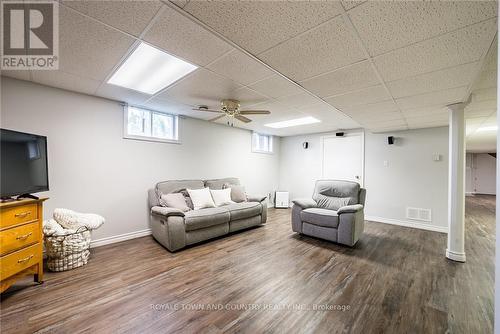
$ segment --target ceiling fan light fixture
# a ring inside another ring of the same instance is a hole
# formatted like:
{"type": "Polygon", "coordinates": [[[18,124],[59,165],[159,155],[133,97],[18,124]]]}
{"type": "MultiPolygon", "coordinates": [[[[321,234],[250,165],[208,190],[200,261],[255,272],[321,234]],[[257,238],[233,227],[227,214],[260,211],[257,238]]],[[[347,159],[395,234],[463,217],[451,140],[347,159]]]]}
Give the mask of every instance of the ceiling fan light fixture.
{"type": "Polygon", "coordinates": [[[283,128],[297,126],[311,124],[317,123],[321,122],[321,121],[313,117],[309,116],[307,117],[306,117],[294,119],[283,121],[265,124],[264,125],[264,126],[272,128],[283,128]]]}

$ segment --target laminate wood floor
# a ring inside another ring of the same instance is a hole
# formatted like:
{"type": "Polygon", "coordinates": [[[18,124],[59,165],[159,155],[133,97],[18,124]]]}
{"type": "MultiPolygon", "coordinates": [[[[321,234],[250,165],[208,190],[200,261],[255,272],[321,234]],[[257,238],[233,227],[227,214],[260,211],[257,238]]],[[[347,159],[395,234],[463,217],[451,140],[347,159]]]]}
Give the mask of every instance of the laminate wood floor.
{"type": "Polygon", "coordinates": [[[466,264],[453,263],[445,259],[446,238],[445,234],[370,222],[366,223],[365,233],[355,248],[349,248],[292,233],[290,225],[290,210],[270,210],[267,225],[196,246],[171,254],[148,236],[95,249],[88,265],[72,271],[46,274],[45,284],[37,286],[26,279],[2,295],[0,320],[2,333],[75,333],[82,332],[105,333],[237,333],[491,333],[493,324],[494,247],[494,196],[477,196],[466,198],[466,264]]]}

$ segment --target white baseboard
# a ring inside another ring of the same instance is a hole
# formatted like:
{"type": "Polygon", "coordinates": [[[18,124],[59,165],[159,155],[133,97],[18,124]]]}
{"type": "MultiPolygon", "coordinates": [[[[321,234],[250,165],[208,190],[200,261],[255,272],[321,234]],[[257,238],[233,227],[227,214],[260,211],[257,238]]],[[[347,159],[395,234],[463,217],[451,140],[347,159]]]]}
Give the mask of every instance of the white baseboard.
{"type": "Polygon", "coordinates": [[[401,220],[396,219],[379,217],[371,216],[365,216],[365,220],[394,225],[413,228],[421,229],[426,230],[443,233],[448,233],[448,227],[439,226],[431,225],[415,221],[401,220]]]}
{"type": "Polygon", "coordinates": [[[136,231],[109,237],[92,240],[91,243],[90,247],[93,248],[102,246],[119,242],[128,240],[145,236],[150,235],[152,233],[151,229],[146,229],[144,230],[136,231]]]}

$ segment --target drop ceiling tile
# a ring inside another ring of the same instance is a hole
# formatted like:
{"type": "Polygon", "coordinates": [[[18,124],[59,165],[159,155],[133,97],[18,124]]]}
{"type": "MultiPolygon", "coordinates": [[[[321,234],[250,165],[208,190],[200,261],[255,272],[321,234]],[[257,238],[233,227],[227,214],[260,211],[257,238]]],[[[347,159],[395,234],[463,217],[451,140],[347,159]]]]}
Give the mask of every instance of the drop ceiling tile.
{"type": "Polygon", "coordinates": [[[460,87],[418,95],[396,99],[396,103],[398,104],[401,109],[408,109],[440,105],[445,106],[449,104],[461,102],[464,99],[467,92],[467,87],[460,87]]]}
{"type": "Polygon", "coordinates": [[[457,87],[470,85],[474,79],[479,67],[479,63],[475,62],[441,70],[424,74],[398,80],[387,83],[387,85],[393,97],[396,98],[426,93],[434,91],[457,87]]]}
{"type": "Polygon", "coordinates": [[[257,54],[275,45],[314,27],[341,13],[342,9],[340,3],[336,1],[315,1],[311,2],[293,1],[190,1],[183,9],[188,12],[209,26],[216,31],[253,54],[257,54]]]}
{"type": "Polygon", "coordinates": [[[401,131],[408,130],[408,127],[405,125],[401,126],[390,126],[386,127],[384,126],[377,127],[373,127],[369,128],[369,131],[373,133],[384,133],[401,131]]]}
{"type": "Polygon", "coordinates": [[[350,128],[358,128],[361,126],[356,122],[352,118],[326,103],[321,102],[303,108],[299,108],[299,111],[305,115],[314,117],[322,121],[322,123],[329,124],[335,124],[339,128],[347,129],[350,128]]]}
{"type": "Polygon", "coordinates": [[[496,32],[496,19],[492,19],[432,39],[417,43],[401,49],[396,50],[374,58],[374,61],[381,75],[385,81],[391,81],[437,70],[462,64],[478,61],[486,50],[488,49],[496,32]]]}
{"type": "Polygon", "coordinates": [[[259,58],[284,75],[296,81],[298,81],[357,62],[365,58],[364,53],[360,45],[355,36],[346,24],[342,16],[338,16],[330,21],[316,28],[278,45],[259,55],[259,58]]]}
{"type": "Polygon", "coordinates": [[[448,120],[443,120],[445,119],[433,121],[422,121],[409,119],[408,122],[408,127],[411,129],[429,128],[436,127],[440,127],[447,126],[448,124],[448,120]]]}
{"type": "Polygon", "coordinates": [[[270,97],[277,98],[303,93],[304,91],[301,87],[278,75],[274,75],[274,76],[260,81],[248,87],[260,93],[270,97]]]}
{"type": "Polygon", "coordinates": [[[296,108],[300,108],[312,105],[322,101],[321,100],[317,98],[306,92],[304,92],[299,94],[288,96],[277,98],[277,100],[287,106],[296,108]]]}
{"type": "Polygon", "coordinates": [[[407,126],[407,124],[405,120],[401,117],[402,118],[396,119],[377,121],[364,121],[358,120],[359,123],[364,126],[370,129],[380,129],[384,129],[396,127],[403,127],[407,126]]]}
{"type": "Polygon", "coordinates": [[[437,105],[439,106],[432,106],[420,108],[411,109],[407,109],[402,111],[403,115],[408,118],[419,117],[424,117],[431,116],[437,114],[442,114],[446,113],[448,116],[448,110],[446,107],[437,105]]]}
{"type": "Polygon", "coordinates": [[[351,92],[326,98],[324,100],[338,108],[342,108],[349,107],[366,104],[379,102],[391,99],[382,85],[377,85],[370,87],[361,89],[361,90],[351,92]]]}
{"type": "Polygon", "coordinates": [[[378,1],[373,1],[353,9],[348,13],[361,38],[372,56],[392,50],[464,27],[497,16],[497,3],[492,1],[378,1]]]}
{"type": "Polygon", "coordinates": [[[488,116],[496,111],[497,107],[497,101],[495,100],[487,100],[483,101],[474,101],[466,106],[465,111],[466,118],[467,117],[471,117],[488,116]]]}
{"type": "Polygon", "coordinates": [[[474,89],[479,89],[492,88],[497,86],[497,71],[493,70],[489,71],[486,71],[482,73],[481,74],[478,81],[474,84],[474,89]]]}
{"type": "Polygon", "coordinates": [[[288,107],[276,101],[268,101],[263,103],[252,105],[250,109],[264,110],[268,110],[272,113],[264,117],[258,118],[261,120],[265,120],[267,123],[277,121],[300,117],[305,116],[295,108],[288,107]]]}
{"type": "Polygon", "coordinates": [[[182,8],[190,1],[188,0],[167,0],[170,2],[181,8],[182,8]]]}
{"type": "Polygon", "coordinates": [[[347,107],[340,109],[344,112],[351,115],[353,114],[380,113],[384,113],[398,111],[398,106],[391,100],[380,102],[364,105],[360,105],[352,107],[347,107]]]}
{"type": "Polygon", "coordinates": [[[142,93],[137,91],[118,86],[105,83],[102,83],[98,90],[96,91],[96,95],[103,97],[120,101],[126,102],[130,104],[142,104],[151,97],[151,95],[142,93]]]}
{"type": "Polygon", "coordinates": [[[188,61],[202,66],[208,64],[232,49],[230,45],[224,41],[174,10],[164,5],[161,13],[144,37],[144,40],[164,50],[188,61]]]}
{"type": "Polygon", "coordinates": [[[41,70],[39,71],[33,71],[32,76],[32,81],[38,83],[53,87],[69,90],[86,94],[93,95],[99,86],[100,82],[96,80],[91,79],[78,76],[58,70],[53,70],[47,71],[41,70]]]}
{"type": "Polygon", "coordinates": [[[142,1],[138,0],[130,1],[78,1],[73,0],[61,2],[65,5],[107,24],[138,37],[143,31],[162,5],[160,1],[142,1]]]}
{"type": "Polygon", "coordinates": [[[326,97],[361,89],[366,87],[375,85],[380,83],[375,72],[368,61],[365,61],[319,76],[300,82],[302,86],[320,97],[326,97]]]}
{"type": "Polygon", "coordinates": [[[489,100],[495,100],[497,97],[497,91],[496,87],[494,88],[490,88],[475,90],[472,93],[472,103],[477,102],[479,102],[489,100]]]}
{"type": "Polygon", "coordinates": [[[362,4],[366,2],[366,0],[341,0],[341,3],[345,10],[347,11],[362,4]]]}
{"type": "Polygon", "coordinates": [[[59,11],[60,15],[59,44],[59,69],[65,72],[84,77],[96,80],[104,80],[114,67],[121,60],[133,43],[134,39],[96,22],[77,13],[61,5],[59,11]]]}
{"type": "Polygon", "coordinates": [[[240,101],[242,107],[247,108],[250,106],[268,101],[271,100],[267,97],[261,94],[246,87],[242,87],[235,90],[231,92],[231,99],[235,99],[240,101]]]}
{"type": "Polygon", "coordinates": [[[206,105],[212,108],[220,108],[220,100],[232,98],[232,92],[239,88],[243,87],[230,79],[224,78],[204,69],[200,68],[191,75],[183,79],[158,95],[157,98],[176,102],[193,106],[206,105]]]}
{"type": "Polygon", "coordinates": [[[446,111],[440,111],[442,112],[438,112],[431,114],[427,115],[411,116],[405,116],[405,118],[410,126],[413,124],[421,124],[430,123],[445,122],[445,124],[448,124],[449,117],[449,113],[446,111]]]}
{"type": "Polygon", "coordinates": [[[1,72],[1,76],[9,77],[21,80],[29,81],[30,79],[30,71],[28,70],[2,70],[1,72]]]}
{"type": "Polygon", "coordinates": [[[396,112],[392,111],[393,112],[385,112],[363,113],[346,113],[349,115],[357,122],[364,125],[374,123],[392,121],[399,120],[403,120],[404,118],[400,112],[396,112]]]}
{"type": "Polygon", "coordinates": [[[194,111],[191,106],[178,103],[168,100],[163,100],[156,98],[151,99],[151,100],[144,104],[145,107],[153,110],[162,111],[167,113],[183,115],[195,118],[207,120],[212,118],[217,114],[213,113],[194,111]]]}
{"type": "Polygon", "coordinates": [[[207,66],[207,68],[219,74],[227,77],[243,85],[247,85],[268,77],[274,75],[274,72],[265,66],[244,53],[235,49],[228,54],[220,58],[213,63],[207,66]]]}

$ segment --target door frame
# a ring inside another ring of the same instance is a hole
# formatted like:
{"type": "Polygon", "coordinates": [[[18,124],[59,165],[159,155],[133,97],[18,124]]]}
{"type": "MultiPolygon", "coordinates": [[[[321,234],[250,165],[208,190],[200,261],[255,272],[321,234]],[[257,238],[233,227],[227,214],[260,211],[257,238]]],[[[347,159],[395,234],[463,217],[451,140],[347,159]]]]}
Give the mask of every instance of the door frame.
{"type": "MultiPolygon", "coordinates": [[[[365,169],[365,134],[364,130],[358,130],[360,131],[344,132],[344,136],[361,136],[361,173],[359,183],[361,187],[364,187],[365,169]]],[[[334,134],[330,134],[321,137],[321,178],[324,179],[324,143],[325,139],[334,138],[339,138],[334,134]]]]}

